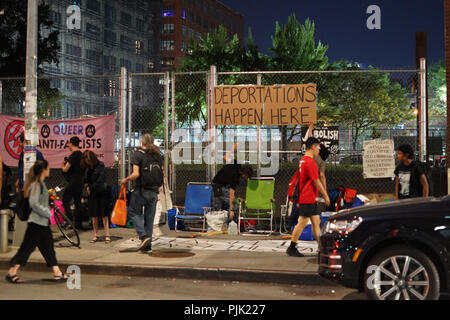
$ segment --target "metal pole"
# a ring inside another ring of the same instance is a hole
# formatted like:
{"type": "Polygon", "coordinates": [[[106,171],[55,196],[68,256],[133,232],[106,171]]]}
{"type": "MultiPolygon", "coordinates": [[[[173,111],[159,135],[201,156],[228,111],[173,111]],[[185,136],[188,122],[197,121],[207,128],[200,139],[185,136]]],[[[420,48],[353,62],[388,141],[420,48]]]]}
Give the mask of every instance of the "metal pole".
{"type": "Polygon", "coordinates": [[[212,153],[215,158],[213,163],[210,167],[208,181],[212,181],[212,180],[216,174],[216,157],[217,159],[216,153],[217,149],[216,140],[216,127],[213,120],[214,118],[214,107],[213,96],[214,88],[217,83],[217,69],[214,65],[210,67],[209,83],[210,85],[208,89],[209,115],[208,120],[210,129],[210,144],[212,141],[212,153]]]}
{"type": "Polygon", "coordinates": [[[10,210],[1,210],[0,213],[0,253],[5,253],[9,251],[8,246],[8,218],[10,214],[10,210]]]}
{"type": "Polygon", "coordinates": [[[24,152],[24,179],[36,160],[36,147],[39,141],[37,125],[37,80],[38,28],[38,1],[34,0],[28,0],[27,25],[27,38],[26,61],[26,72],[25,91],[26,95],[25,100],[25,132],[26,144],[24,152]]]}
{"type": "Polygon", "coordinates": [[[125,67],[121,67],[120,90],[120,129],[121,149],[120,154],[121,152],[120,163],[120,179],[125,179],[125,140],[126,114],[127,92],[127,71],[125,67]]]}
{"type": "Polygon", "coordinates": [[[165,99],[165,103],[164,112],[165,120],[164,145],[165,154],[164,159],[164,167],[167,173],[168,164],[169,164],[168,152],[169,130],[168,131],[169,111],[169,106],[170,84],[170,73],[166,71],[165,78],[165,93],[164,95],[165,99]]]}
{"type": "Polygon", "coordinates": [[[419,156],[421,161],[427,161],[427,143],[426,139],[427,135],[426,128],[427,130],[427,112],[426,89],[427,84],[426,81],[426,59],[421,57],[420,62],[420,149],[419,156]]]}
{"type": "MultiPolygon", "coordinates": [[[[261,175],[261,125],[258,125],[257,128],[257,177],[260,177],[261,175]]],[[[257,74],[257,84],[259,87],[262,83],[262,74],[257,74]]]]}
{"type": "Polygon", "coordinates": [[[130,74],[128,82],[128,174],[131,174],[131,164],[132,148],[131,144],[132,138],[132,110],[133,104],[132,79],[132,75],[130,74]]]}
{"type": "MultiPolygon", "coordinates": [[[[176,77],[174,72],[172,75],[172,89],[171,96],[172,94],[171,109],[171,134],[173,135],[175,131],[176,118],[175,109],[176,97],[175,93],[176,87],[176,77]]],[[[171,169],[170,178],[171,176],[170,187],[172,191],[173,199],[174,202],[176,199],[176,171],[175,166],[173,161],[173,157],[171,163],[171,169]]],[[[172,142],[171,150],[173,150],[173,139],[172,142]]],[[[172,153],[171,156],[172,158],[172,153]]]]}

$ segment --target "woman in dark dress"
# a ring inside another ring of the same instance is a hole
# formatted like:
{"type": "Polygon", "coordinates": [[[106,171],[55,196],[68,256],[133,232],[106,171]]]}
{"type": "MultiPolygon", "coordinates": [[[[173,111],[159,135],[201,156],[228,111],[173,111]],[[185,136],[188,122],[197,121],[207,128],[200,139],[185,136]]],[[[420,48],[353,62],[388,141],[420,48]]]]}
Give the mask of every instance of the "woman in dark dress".
{"type": "Polygon", "coordinates": [[[92,219],[94,234],[94,238],[89,242],[94,243],[98,241],[98,232],[99,218],[102,218],[105,231],[105,243],[109,244],[111,240],[110,238],[109,225],[109,213],[106,209],[107,188],[104,163],[99,160],[94,152],[88,150],[83,153],[82,163],[85,168],[85,184],[89,198],[88,197],[89,210],[89,214],[92,219]]]}

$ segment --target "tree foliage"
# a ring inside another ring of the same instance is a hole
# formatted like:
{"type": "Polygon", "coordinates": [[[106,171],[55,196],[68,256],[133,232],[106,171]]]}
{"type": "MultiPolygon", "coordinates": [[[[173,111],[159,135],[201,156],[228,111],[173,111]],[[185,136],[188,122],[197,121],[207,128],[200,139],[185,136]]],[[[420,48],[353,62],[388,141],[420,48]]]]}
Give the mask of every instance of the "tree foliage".
{"type": "Polygon", "coordinates": [[[444,60],[442,60],[435,63],[429,67],[428,71],[428,75],[429,101],[429,112],[431,117],[442,117],[446,116],[447,112],[447,97],[446,72],[444,60]]]}

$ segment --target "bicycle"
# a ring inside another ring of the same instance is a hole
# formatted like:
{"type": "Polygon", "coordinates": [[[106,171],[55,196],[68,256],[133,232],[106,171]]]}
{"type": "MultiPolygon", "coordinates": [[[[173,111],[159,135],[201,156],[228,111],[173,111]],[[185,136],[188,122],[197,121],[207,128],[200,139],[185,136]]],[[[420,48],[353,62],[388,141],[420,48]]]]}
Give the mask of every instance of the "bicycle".
{"type": "Polygon", "coordinates": [[[72,221],[67,216],[65,213],[61,212],[60,208],[56,205],[55,201],[60,199],[57,195],[58,191],[59,192],[63,190],[59,187],[55,187],[54,189],[48,189],[49,195],[49,205],[52,210],[53,208],[53,217],[55,221],[58,228],[66,240],[68,240],[73,246],[80,247],[80,238],[78,233],[72,221]]]}

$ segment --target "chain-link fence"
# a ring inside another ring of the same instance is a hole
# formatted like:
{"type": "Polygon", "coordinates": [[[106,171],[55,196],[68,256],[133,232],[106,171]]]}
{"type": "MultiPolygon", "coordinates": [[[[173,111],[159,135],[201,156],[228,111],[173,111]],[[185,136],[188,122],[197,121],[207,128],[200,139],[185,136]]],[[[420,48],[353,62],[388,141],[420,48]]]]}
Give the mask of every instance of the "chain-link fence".
{"type": "MultiPolygon", "coordinates": [[[[362,152],[364,141],[374,139],[393,139],[396,147],[404,143],[412,144],[414,150],[419,151],[415,110],[418,103],[418,70],[377,71],[259,72],[216,72],[211,71],[179,73],[160,73],[96,76],[68,76],[40,77],[38,81],[38,119],[64,120],[114,114],[116,123],[114,134],[115,165],[108,169],[108,183],[115,184],[120,176],[123,156],[126,173],[130,172],[130,155],[140,144],[142,135],[151,132],[165,157],[165,164],[173,193],[174,204],[183,205],[187,183],[211,181],[214,173],[219,171],[224,164],[223,156],[232,149],[234,141],[239,143],[237,156],[240,162],[252,165],[257,175],[262,174],[275,162],[277,163],[275,196],[278,215],[280,206],[286,202],[287,186],[303,154],[302,144],[306,131],[306,126],[215,126],[211,121],[211,99],[214,85],[276,85],[313,83],[317,85],[317,109],[319,122],[316,126],[337,128],[338,136],[334,137],[338,146],[331,148],[332,152],[327,161],[326,175],[329,189],[344,187],[356,189],[360,193],[394,193],[394,183],[392,179],[363,179],[362,152]],[[214,152],[215,164],[209,164],[208,151],[214,152]]],[[[437,124],[430,124],[429,156],[433,165],[434,195],[442,195],[447,193],[444,153],[445,147],[445,126],[437,124]]],[[[20,78],[1,79],[0,114],[24,117],[24,89],[25,79],[20,78]]],[[[60,169],[54,169],[48,186],[60,185],[64,181],[60,169]]],[[[237,197],[245,197],[245,187],[244,183],[237,188],[237,197]]],[[[68,152],[61,153],[61,162],[68,152]]]]}
{"type": "MultiPolygon", "coordinates": [[[[119,116],[121,92],[120,83],[120,76],[113,75],[97,76],[87,76],[78,75],[74,76],[43,76],[38,78],[37,115],[39,120],[60,120],[61,136],[69,135],[69,126],[64,126],[64,121],[82,118],[87,119],[107,115],[115,115],[115,127],[114,132],[108,133],[114,135],[114,164],[107,169],[107,180],[109,184],[117,183],[119,176],[118,170],[120,130],[119,116]]],[[[23,118],[25,114],[25,78],[1,78],[0,115],[6,115],[23,118]]],[[[23,122],[9,135],[9,146],[7,141],[2,141],[3,156],[3,160],[9,163],[15,173],[18,161],[14,154],[18,155],[21,151],[16,141],[23,132],[23,122]]],[[[65,185],[66,181],[59,168],[53,168],[47,182],[49,187],[61,186],[65,185]]],[[[40,146],[45,158],[45,149],[61,148],[61,165],[64,159],[71,153],[67,147],[67,141],[40,146]]],[[[82,143],[81,147],[89,150],[89,143],[82,143]]],[[[110,152],[113,150],[106,150],[104,146],[102,152],[110,152]]],[[[77,132],[73,131],[73,135],[77,135],[77,132]]],[[[42,132],[40,138],[42,142],[42,132]]]]}

